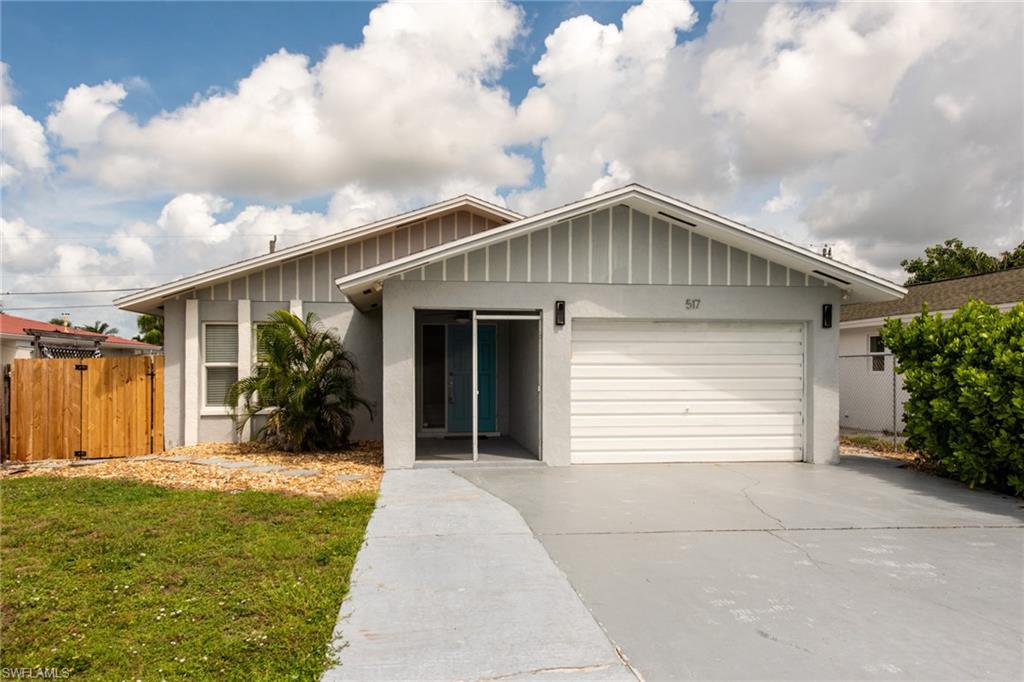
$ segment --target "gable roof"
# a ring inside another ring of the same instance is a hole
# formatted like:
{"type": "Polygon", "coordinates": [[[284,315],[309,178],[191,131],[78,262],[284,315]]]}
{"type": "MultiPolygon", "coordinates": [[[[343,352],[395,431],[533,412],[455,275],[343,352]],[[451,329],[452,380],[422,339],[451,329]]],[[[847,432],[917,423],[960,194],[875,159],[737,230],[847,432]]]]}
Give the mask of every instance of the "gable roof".
{"type": "Polygon", "coordinates": [[[87,339],[102,339],[103,344],[144,349],[158,350],[160,346],[118,336],[101,334],[74,327],[66,327],[48,322],[19,317],[0,312],[0,335],[7,336],[19,336],[32,337],[34,331],[65,334],[70,339],[82,340],[87,339]]]}
{"type": "Polygon", "coordinates": [[[380,284],[385,280],[417,268],[565,221],[579,215],[620,205],[625,205],[666,220],[671,224],[678,224],[728,245],[744,249],[778,264],[812,274],[845,290],[854,301],[882,302],[901,298],[907,292],[904,288],[881,277],[821,255],[787,241],[637,184],[630,185],[590,197],[458,240],[443,244],[335,279],[336,284],[360,309],[372,306],[380,296],[380,284]]]}
{"type": "Polygon", "coordinates": [[[423,221],[434,216],[466,209],[504,223],[522,219],[523,215],[470,195],[462,195],[411,211],[274,251],[172,281],[115,299],[113,304],[120,308],[142,312],[149,312],[157,308],[166,299],[218,281],[240,277],[257,270],[319,252],[324,251],[411,223],[423,221]]]}
{"type": "Polygon", "coordinates": [[[996,272],[949,279],[908,286],[906,297],[898,301],[848,304],[842,306],[841,322],[919,314],[925,302],[932,312],[957,309],[972,299],[979,299],[990,305],[1024,302],[1024,266],[996,272]]]}

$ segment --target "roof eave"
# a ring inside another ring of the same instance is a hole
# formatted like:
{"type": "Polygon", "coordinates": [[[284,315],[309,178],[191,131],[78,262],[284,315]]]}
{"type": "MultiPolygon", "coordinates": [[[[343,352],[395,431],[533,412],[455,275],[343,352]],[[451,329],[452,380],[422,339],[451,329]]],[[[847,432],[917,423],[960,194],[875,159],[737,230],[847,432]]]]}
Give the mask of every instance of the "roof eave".
{"type": "Polygon", "coordinates": [[[356,240],[378,231],[387,230],[435,213],[469,207],[515,222],[525,217],[516,212],[470,195],[464,194],[447,200],[330,235],[210,270],[114,299],[113,304],[120,309],[141,313],[151,313],[158,312],[163,301],[170,297],[187,293],[208,283],[236,277],[250,270],[299,258],[310,252],[314,252],[356,240]]]}

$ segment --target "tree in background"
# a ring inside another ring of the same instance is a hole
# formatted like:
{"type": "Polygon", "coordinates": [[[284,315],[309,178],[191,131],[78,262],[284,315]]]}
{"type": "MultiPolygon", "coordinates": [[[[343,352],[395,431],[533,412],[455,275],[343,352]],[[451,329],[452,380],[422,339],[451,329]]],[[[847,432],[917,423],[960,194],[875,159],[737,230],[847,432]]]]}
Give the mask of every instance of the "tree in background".
{"type": "Polygon", "coordinates": [[[313,313],[308,314],[304,320],[286,310],[277,310],[269,316],[270,324],[260,326],[259,360],[251,376],[240,379],[230,388],[226,400],[239,430],[257,414],[267,411],[266,423],[257,434],[258,438],[287,451],[327,450],[346,446],[354,423],[352,412],[362,407],[372,415],[372,405],[357,394],[357,369],[353,356],[344,349],[342,342],[335,332],[327,329],[313,313]]]}
{"type": "Polygon", "coordinates": [[[92,325],[84,325],[79,328],[85,331],[106,335],[116,335],[119,331],[118,329],[109,325],[108,323],[96,320],[92,325]]]}
{"type": "Polygon", "coordinates": [[[1011,251],[1003,252],[1001,255],[1001,267],[1004,269],[1019,267],[1024,267],[1024,242],[1021,242],[1016,248],[1011,251]]]}
{"type": "Polygon", "coordinates": [[[925,249],[924,258],[905,259],[901,262],[901,266],[911,275],[903,284],[912,285],[946,279],[989,273],[1008,268],[1024,266],[1024,241],[1012,251],[1002,253],[999,259],[973,246],[966,246],[960,238],[954,238],[925,249]]]}
{"type": "Polygon", "coordinates": [[[133,339],[154,345],[163,345],[164,318],[162,316],[142,314],[136,319],[139,333],[133,339]]]}

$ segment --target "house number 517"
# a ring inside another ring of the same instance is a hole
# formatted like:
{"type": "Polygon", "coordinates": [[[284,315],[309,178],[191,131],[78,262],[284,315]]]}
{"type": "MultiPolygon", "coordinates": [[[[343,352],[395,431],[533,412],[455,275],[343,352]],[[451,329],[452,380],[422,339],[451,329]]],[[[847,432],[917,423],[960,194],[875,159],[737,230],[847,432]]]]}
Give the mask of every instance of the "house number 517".
{"type": "Polygon", "coordinates": [[[697,298],[685,298],[685,304],[686,310],[695,310],[699,309],[701,303],[701,299],[697,298]]]}

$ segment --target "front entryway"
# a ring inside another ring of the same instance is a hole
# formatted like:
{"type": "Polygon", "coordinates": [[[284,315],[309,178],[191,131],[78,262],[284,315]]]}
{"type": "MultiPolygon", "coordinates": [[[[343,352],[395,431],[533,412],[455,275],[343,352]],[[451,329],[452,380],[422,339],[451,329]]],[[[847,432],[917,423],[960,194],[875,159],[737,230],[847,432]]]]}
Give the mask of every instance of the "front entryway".
{"type": "Polygon", "coordinates": [[[540,326],[537,311],[423,310],[416,313],[417,460],[444,460],[467,459],[476,461],[496,457],[540,459],[540,326]]]}
{"type": "MultiPolygon", "coordinates": [[[[472,433],[472,330],[468,325],[450,324],[446,326],[447,344],[446,350],[449,386],[447,400],[447,433],[472,433]]],[[[480,398],[478,402],[478,431],[483,432],[493,432],[497,430],[496,417],[496,328],[494,324],[478,325],[477,335],[478,361],[478,387],[480,398]]]]}

